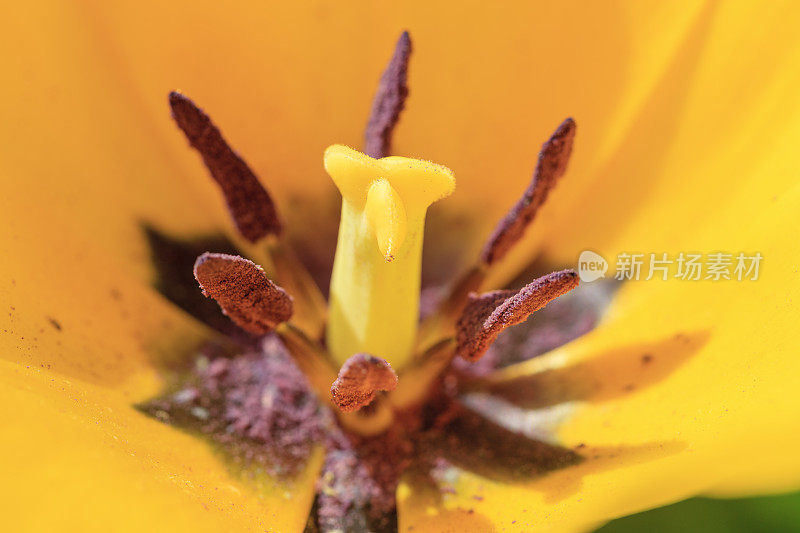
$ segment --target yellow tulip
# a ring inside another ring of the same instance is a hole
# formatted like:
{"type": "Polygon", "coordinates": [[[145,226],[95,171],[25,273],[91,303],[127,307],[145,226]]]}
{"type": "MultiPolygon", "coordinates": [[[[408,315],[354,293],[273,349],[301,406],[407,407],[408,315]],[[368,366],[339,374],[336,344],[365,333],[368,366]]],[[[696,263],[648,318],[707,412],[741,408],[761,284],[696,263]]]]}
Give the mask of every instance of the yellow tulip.
{"type": "MultiPolygon", "coordinates": [[[[262,469],[238,469],[216,445],[143,413],[141,407],[178,382],[203,346],[228,342],[213,326],[228,327],[214,305],[192,314],[176,304],[202,295],[181,293],[188,272],[168,269],[195,255],[231,242],[289,267],[296,259],[275,246],[244,242],[230,222],[216,187],[165,111],[165,93],[177,88],[203,104],[273,195],[285,219],[284,235],[314,271],[332,264],[339,199],[321,164],[321,153],[334,142],[359,147],[371,94],[394,38],[407,27],[415,40],[408,107],[395,133],[392,153],[446,164],[458,178],[458,190],[430,212],[423,281],[432,285],[453,281],[469,269],[492,228],[526,188],[538,146],[566,116],[581,125],[570,167],[523,239],[496,265],[479,275],[483,288],[504,287],[529,264],[572,266],[583,249],[609,258],[621,252],[759,252],[764,258],[758,281],[631,281],[620,285],[594,330],[543,355],[473,379],[465,387],[480,408],[538,439],[537,449],[499,448],[499,463],[462,456],[432,473],[416,465],[405,472],[396,493],[400,531],[584,531],[613,518],[696,495],[730,496],[785,491],[800,488],[800,458],[793,445],[800,430],[795,334],[800,284],[797,279],[800,117],[797,96],[800,12],[792,3],[708,2],[523,3],[501,8],[489,3],[336,3],[176,2],[163,3],[41,0],[7,7],[0,31],[4,62],[0,108],[0,220],[2,224],[0,374],[3,524],[6,530],[302,531],[308,519],[326,454],[313,446],[299,471],[282,478],[262,469]]],[[[314,367],[319,361],[313,342],[286,325],[277,332],[314,367]]],[[[325,316],[312,304],[297,310],[306,331],[320,326],[325,316]]],[[[450,348],[445,342],[427,351],[433,365],[450,348]]],[[[420,397],[403,386],[402,372],[393,397],[420,397]]],[[[292,283],[319,301],[302,276],[292,283]]],[[[378,416],[396,408],[383,400],[378,416]]]]}

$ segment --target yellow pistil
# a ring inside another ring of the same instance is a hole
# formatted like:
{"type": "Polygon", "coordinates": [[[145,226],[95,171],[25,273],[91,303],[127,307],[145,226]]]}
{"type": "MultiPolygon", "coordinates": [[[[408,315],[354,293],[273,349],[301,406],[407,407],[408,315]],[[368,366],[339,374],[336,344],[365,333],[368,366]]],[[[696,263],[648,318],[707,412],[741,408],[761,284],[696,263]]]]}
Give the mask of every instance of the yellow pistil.
{"type": "Polygon", "coordinates": [[[417,329],[424,222],[427,209],[432,203],[450,195],[456,186],[453,173],[445,167],[421,160],[393,156],[375,159],[342,145],[333,145],[326,150],[324,157],[325,168],[342,194],[342,209],[337,248],[331,281],[329,319],[327,329],[327,344],[332,355],[340,365],[355,353],[366,352],[385,359],[397,370],[401,369],[411,358],[417,329]]]}

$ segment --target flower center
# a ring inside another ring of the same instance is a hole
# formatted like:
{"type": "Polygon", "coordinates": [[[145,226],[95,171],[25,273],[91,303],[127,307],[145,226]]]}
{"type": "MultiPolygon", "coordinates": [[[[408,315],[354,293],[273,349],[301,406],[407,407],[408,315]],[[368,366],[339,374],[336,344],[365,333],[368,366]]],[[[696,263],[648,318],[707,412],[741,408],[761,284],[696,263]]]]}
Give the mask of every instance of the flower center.
{"type": "Polygon", "coordinates": [[[378,434],[386,431],[401,412],[418,407],[430,397],[455,356],[471,362],[481,358],[503,329],[520,323],[548,302],[578,286],[577,273],[568,269],[539,278],[517,291],[478,292],[492,267],[518,242],[566,168],[576,128],[571,118],[564,121],[542,148],[531,185],[492,234],[475,264],[454,284],[431,316],[418,326],[422,248],[426,211],[433,202],[451,195],[456,185],[452,172],[445,167],[421,160],[388,155],[392,132],[407,97],[406,75],[411,43],[404,32],[380,83],[365,134],[367,155],[338,144],[325,150],[324,166],[342,195],[341,219],[328,304],[282,235],[283,223],[269,193],[242,158],[237,155],[208,116],[188,98],[174,91],[169,98],[173,116],[221,189],[239,233],[241,249],[259,263],[234,255],[204,252],[195,263],[194,274],[205,295],[216,300],[224,313],[243,329],[258,336],[275,332],[321,401],[337,408],[342,425],[359,434],[378,434]]]}
{"type": "MultiPolygon", "coordinates": [[[[394,156],[374,158],[342,145],[332,145],[324,153],[324,165],[342,195],[342,211],[328,307],[311,277],[282,237],[283,225],[269,194],[244,161],[230,148],[207,115],[185,96],[173,92],[169,97],[174,117],[220,186],[241,237],[243,249],[263,266],[239,256],[204,252],[195,262],[194,273],[205,295],[212,298],[239,327],[258,336],[275,331],[321,400],[340,409],[340,421],[351,430],[363,434],[379,434],[391,426],[397,412],[423,403],[456,355],[471,362],[481,357],[503,329],[525,321],[529,315],[579,284],[575,271],[559,271],[534,281],[520,290],[477,293],[489,271],[522,236],[558,178],[564,173],[576,128],[568,118],[542,147],[531,186],[497,227],[476,263],[454,284],[437,309],[418,329],[421,262],[425,215],[430,204],[451,194],[456,184],[451,170],[426,161],[394,156]]],[[[399,80],[383,78],[368,128],[368,144],[377,156],[388,151],[389,134],[402,102],[399,80]]],[[[395,74],[404,70],[394,68],[397,52],[386,72],[395,74]]]]}
{"type": "Polygon", "coordinates": [[[479,385],[478,372],[469,375],[462,367],[483,357],[504,329],[522,323],[533,313],[578,286],[578,276],[572,269],[554,272],[534,280],[518,290],[480,292],[489,273],[523,235],[568,165],[576,124],[567,118],[542,147],[531,184],[490,236],[477,260],[446,290],[435,311],[419,322],[421,263],[425,217],[429,205],[452,194],[456,183],[450,169],[426,161],[389,155],[392,133],[407,96],[406,75],[411,42],[404,32],[380,82],[365,136],[365,153],[337,144],[324,151],[324,166],[342,195],[341,218],[328,302],[283,236],[283,223],[269,193],[204,112],[183,94],[169,94],[173,117],[221,189],[238,233],[237,247],[250,258],[207,251],[196,258],[193,273],[205,296],[215,299],[226,316],[260,342],[241,342],[239,355],[198,363],[192,385],[164,400],[157,400],[143,407],[163,420],[198,419],[201,433],[238,450],[245,461],[262,455],[263,447],[274,452],[268,459],[282,459],[290,473],[299,471],[293,460],[310,452],[309,441],[321,439],[328,452],[323,469],[324,488],[318,493],[321,526],[325,516],[343,520],[338,514],[366,508],[386,526],[400,475],[413,456],[427,460],[416,448],[434,447],[466,463],[473,457],[468,445],[477,445],[479,455],[514,473],[528,465],[546,471],[581,459],[574,451],[530,440],[467,409],[458,398],[479,385]],[[455,357],[465,364],[451,366],[455,357]]]}

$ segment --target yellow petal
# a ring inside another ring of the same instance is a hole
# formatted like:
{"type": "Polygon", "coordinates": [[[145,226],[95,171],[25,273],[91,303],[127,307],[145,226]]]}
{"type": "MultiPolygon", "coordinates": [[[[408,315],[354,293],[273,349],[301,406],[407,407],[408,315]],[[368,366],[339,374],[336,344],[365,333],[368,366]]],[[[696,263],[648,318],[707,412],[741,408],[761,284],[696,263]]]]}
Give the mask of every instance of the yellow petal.
{"type": "MultiPolygon", "coordinates": [[[[174,232],[228,226],[221,204],[199,163],[167,119],[165,93],[173,87],[186,90],[208,105],[232,142],[284,196],[326,184],[315,154],[332,141],[357,145],[375,81],[398,30],[407,26],[416,38],[411,97],[395,143],[397,152],[447,162],[461,177],[453,208],[479,205],[491,224],[525,186],[536,148],[553,124],[572,114],[582,126],[573,167],[538,225],[544,234],[532,235],[529,251],[544,248],[554,260],[572,261],[585,244],[607,254],[624,248],[753,247],[765,253],[764,279],[748,288],[643,285],[626,288],[607,323],[592,336],[549,357],[564,365],[636,343],[659,343],[677,330],[709,331],[707,343],[666,378],[623,397],[580,404],[558,435],[569,444],[596,437],[589,446],[634,448],[633,460],[586,462],[579,495],[558,490],[576,480],[570,469],[534,482],[535,488],[501,487],[466,476],[462,484],[495,491],[495,500],[472,501],[477,512],[447,510],[481,525],[482,517],[510,530],[523,498],[538,522],[567,530],[704,490],[729,491],[778,489],[796,483],[796,460],[775,436],[797,410],[786,393],[792,375],[792,308],[797,197],[795,145],[800,135],[794,106],[797,78],[796,14],[741,3],[644,5],[637,2],[606,5],[527,3],[500,15],[488,3],[457,11],[428,2],[394,4],[379,12],[361,5],[283,4],[200,4],[186,0],[156,6],[139,2],[17,3],[1,24],[7,63],[2,75],[2,176],[4,267],[0,291],[15,308],[2,327],[16,332],[3,337],[2,354],[23,364],[2,362],[4,386],[20,414],[40,418],[52,434],[94,454],[65,467],[72,454],[54,455],[24,438],[46,439],[24,419],[8,425],[13,451],[30,449],[55,462],[27,480],[23,495],[42,497],[45,479],[67,504],[79,499],[46,475],[66,471],[66,483],[102,476],[91,496],[135,526],[168,515],[193,527],[219,523],[180,508],[194,508],[185,481],[218,488],[219,469],[198,475],[188,464],[212,464],[200,444],[159,425],[153,441],[138,436],[139,425],[158,426],[124,407],[160,385],[137,341],[175,330],[197,339],[208,333],[134,283],[151,274],[138,221],[147,218],[174,232]],[[152,454],[111,447],[107,462],[92,436],[113,434],[74,399],[91,388],[91,408],[110,404],[135,431],[123,435],[152,454]],[[101,295],[117,287],[110,280],[122,281],[137,310],[126,317],[101,295]],[[687,449],[652,450],[653,439],[676,434],[668,424],[681,428],[687,449]],[[62,278],[52,270],[59,259],[84,258],[62,278]],[[777,450],[742,462],[742,449],[762,449],[765,442],[777,450]],[[63,351],[49,317],[63,321],[63,351]],[[43,378],[34,395],[16,389],[43,378]],[[172,449],[187,450],[176,464],[168,460],[172,449]],[[61,378],[76,382],[81,389],[58,388],[61,378]],[[684,411],[666,412],[677,396],[684,411]],[[53,379],[36,367],[51,364],[53,379]],[[696,485],[677,485],[689,473],[696,485]],[[116,256],[108,269],[102,251],[116,256]],[[287,146],[277,155],[261,148],[287,146]]],[[[401,528],[430,511],[401,503],[401,528]]],[[[21,512],[42,520],[41,513],[11,500],[21,512]]],[[[221,497],[227,507],[248,508],[243,501],[221,497]]],[[[65,517],[86,508],[65,504],[65,517]]]]}
{"type": "Polygon", "coordinates": [[[76,530],[85,531],[137,531],[167,529],[171,531],[297,531],[304,525],[313,494],[312,489],[321,463],[321,453],[317,453],[302,476],[292,483],[284,484],[260,478],[244,481],[237,473],[226,470],[219,457],[203,441],[144,416],[131,408],[130,397],[102,387],[35,368],[25,368],[0,360],[1,413],[4,421],[0,434],[4,473],[11,482],[4,484],[0,497],[3,503],[5,528],[16,531],[76,530]]]}
{"type": "MultiPolygon", "coordinates": [[[[301,478],[285,484],[263,478],[255,485],[229,469],[205,442],[145,417],[133,405],[158,393],[164,385],[161,373],[213,334],[146,286],[154,274],[142,222],[173,234],[190,235],[228,225],[221,201],[200,169],[175,161],[163,147],[170,142],[189,152],[178,136],[165,140],[166,131],[143,112],[137,90],[125,79],[118,61],[95,26],[87,25],[87,7],[55,2],[14,5],[14,23],[3,23],[2,40],[8,67],[0,74],[4,91],[0,106],[4,119],[0,132],[1,157],[0,234],[0,292],[4,306],[0,324],[0,393],[4,423],[0,432],[2,469],[12,480],[1,491],[6,527],[16,530],[137,530],[166,528],[179,531],[218,531],[225,528],[297,530],[305,523],[321,458],[317,455],[301,478]]],[[[169,115],[163,90],[158,111],[166,126],[169,115]]]]}
{"type": "MultiPolygon", "coordinates": [[[[581,250],[590,249],[612,253],[639,248],[653,252],[683,249],[694,241],[698,226],[712,225],[724,235],[730,226],[722,218],[743,220],[768,208],[772,199],[792,183],[796,159],[786,144],[797,140],[796,87],[800,76],[792,66],[797,63],[800,51],[792,29],[800,17],[796,9],[761,10],[746,3],[709,3],[695,15],[663,69],[646,84],[629,101],[638,103],[636,109],[616,116],[600,154],[586,154],[580,129],[569,172],[550,197],[540,220],[493,281],[501,284],[539,253],[558,263],[573,263],[581,250]],[[771,51],[764,58],[765,42],[771,51]]],[[[580,127],[594,127],[576,117],[580,127]]]]}
{"type": "Polygon", "coordinates": [[[3,30],[4,41],[20,43],[3,73],[5,91],[0,107],[7,120],[0,129],[2,188],[0,199],[0,240],[4,258],[0,265],[0,293],[5,306],[0,321],[0,390],[4,423],[0,434],[2,468],[14,482],[5,484],[0,495],[9,529],[139,530],[165,527],[177,530],[296,528],[304,523],[311,500],[319,456],[302,478],[288,485],[264,479],[259,488],[243,481],[203,442],[150,419],[134,409],[134,404],[154,396],[164,385],[157,367],[168,367],[212,334],[141,283],[153,275],[141,222],[146,221],[173,233],[212,229],[225,219],[210,185],[207,194],[184,179],[188,176],[164,152],[163,141],[143,117],[132,90],[110,67],[114,59],[101,56],[83,29],[84,15],[63,3],[18,6],[18,22],[3,30]]]}
{"type": "MultiPolygon", "coordinates": [[[[23,231],[27,239],[50,233],[74,233],[101,245],[139,276],[150,275],[141,223],[159,224],[166,231],[177,232],[223,227],[224,214],[210,183],[204,184],[176,161],[165,150],[164,132],[152,122],[155,115],[170,120],[165,93],[161,91],[158,115],[143,110],[136,90],[123,76],[120,66],[109,47],[99,44],[96,30],[87,31],[84,8],[59,2],[41,2],[34,5],[14,5],[16,23],[3,23],[3,48],[15,52],[4,55],[8,65],[0,75],[4,90],[0,110],[5,118],[0,135],[3,200],[9,202],[16,232],[23,231]],[[40,216],[24,216],[33,210],[40,216]]],[[[186,144],[175,133],[174,144],[186,144]]]]}
{"type": "Polygon", "coordinates": [[[0,452],[4,470],[14,482],[3,484],[4,517],[11,529],[136,530],[165,527],[176,530],[260,529],[297,529],[305,523],[321,458],[319,453],[299,479],[283,483],[260,476],[255,484],[229,469],[205,442],[144,416],[133,405],[156,395],[164,385],[161,372],[194,355],[198,345],[214,334],[139,283],[112,259],[70,234],[37,239],[23,238],[22,219],[7,220],[3,211],[2,224],[11,229],[0,237],[6,256],[0,267],[0,287],[6,307],[0,319],[0,393],[4,423],[0,433],[0,452]]]}
{"type": "Polygon", "coordinates": [[[633,115],[702,7],[697,2],[679,2],[656,6],[624,1],[611,5],[552,5],[545,2],[520,2],[508,11],[480,3],[458,10],[424,1],[382,6],[379,11],[366,1],[330,6],[324,2],[262,4],[246,1],[224,4],[183,0],[169,3],[95,1],[71,14],[74,24],[87,29],[83,38],[95,53],[102,48],[106,63],[93,67],[110,71],[128,91],[123,101],[134,100],[160,142],[167,146],[175,165],[193,179],[206,179],[201,165],[176,132],[165,110],[166,89],[178,88],[204,104],[236,148],[279,198],[327,188],[329,179],[319,168],[317,155],[333,141],[359,148],[376,84],[398,34],[407,27],[416,43],[410,71],[410,96],[394,141],[395,153],[444,163],[459,176],[459,191],[444,209],[458,210],[480,201],[482,224],[492,224],[526,187],[540,145],[563,118],[574,115],[580,124],[579,154],[589,162],[610,149],[608,127],[619,114],[633,115]]]}
{"type": "MultiPolygon", "coordinates": [[[[524,530],[530,527],[557,531],[584,530],[609,519],[699,494],[740,495],[796,489],[800,484],[800,461],[793,443],[800,430],[800,398],[793,393],[800,368],[795,352],[800,283],[796,274],[800,248],[791,228],[796,227],[800,196],[794,139],[800,138],[800,122],[787,127],[770,151],[746,173],[738,176],[742,189],[729,193],[730,202],[714,208],[720,220],[711,220],[682,239],[688,249],[760,252],[765,256],[758,281],[632,281],[623,287],[604,321],[594,332],[548,355],[502,372],[496,385],[518,395],[522,387],[531,392],[526,404],[541,420],[559,414],[557,440],[586,456],[586,461],[517,486],[500,484],[465,472],[455,485],[456,495],[446,495],[440,509],[471,509],[494,523],[524,530]],[[760,212],[754,212],[753,203],[764,202],[760,212]]],[[[674,229],[665,223],[629,230],[642,236],[630,249],[640,249],[661,231],[674,229]]],[[[424,517],[412,504],[404,511],[404,524],[423,527],[424,517]]]]}

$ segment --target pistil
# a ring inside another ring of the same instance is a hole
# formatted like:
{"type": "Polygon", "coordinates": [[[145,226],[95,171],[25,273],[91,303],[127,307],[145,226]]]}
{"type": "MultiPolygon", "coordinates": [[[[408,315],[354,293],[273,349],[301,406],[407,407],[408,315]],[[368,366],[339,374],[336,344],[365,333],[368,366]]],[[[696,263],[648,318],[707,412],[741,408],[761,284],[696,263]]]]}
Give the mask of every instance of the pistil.
{"type": "Polygon", "coordinates": [[[410,359],[415,342],[418,318],[423,232],[427,208],[434,202],[450,195],[454,190],[455,182],[452,172],[445,167],[425,161],[400,157],[373,158],[341,145],[334,145],[327,149],[324,160],[325,167],[342,194],[342,210],[336,254],[332,273],[327,343],[332,356],[340,365],[356,353],[367,353],[386,359],[395,370],[400,370],[410,359]]]}

